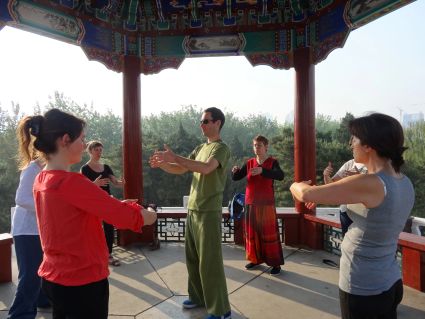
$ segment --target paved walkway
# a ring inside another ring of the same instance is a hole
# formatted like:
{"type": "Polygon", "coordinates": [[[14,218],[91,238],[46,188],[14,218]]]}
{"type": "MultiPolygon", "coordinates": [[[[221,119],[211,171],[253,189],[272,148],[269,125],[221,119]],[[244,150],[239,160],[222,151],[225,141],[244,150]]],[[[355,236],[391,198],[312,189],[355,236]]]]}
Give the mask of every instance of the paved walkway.
{"type": "MultiPolygon", "coordinates": [[[[227,282],[234,319],[248,318],[255,319],[272,319],[339,318],[340,314],[338,298],[338,270],[323,263],[323,259],[329,259],[338,263],[338,257],[322,251],[313,251],[291,248],[284,249],[286,263],[282,274],[276,277],[270,276],[268,267],[263,266],[251,271],[244,270],[245,261],[243,248],[232,245],[223,245],[223,250],[227,282]]],[[[204,309],[185,310],[181,309],[181,303],[187,296],[187,275],[184,258],[184,245],[180,243],[162,243],[161,250],[149,251],[147,247],[135,246],[128,250],[117,247],[114,252],[123,265],[111,268],[110,285],[110,318],[119,319],[133,318],[172,319],[196,319],[204,318],[206,314],[204,309]]],[[[416,319],[425,318],[425,294],[406,287],[402,304],[399,308],[399,319],[416,319]]],[[[11,304],[16,285],[17,272],[15,263],[13,272],[14,278],[12,283],[0,285],[0,319],[6,318],[8,306],[11,304]]],[[[39,312],[38,319],[51,319],[50,312],[39,312]]]]}

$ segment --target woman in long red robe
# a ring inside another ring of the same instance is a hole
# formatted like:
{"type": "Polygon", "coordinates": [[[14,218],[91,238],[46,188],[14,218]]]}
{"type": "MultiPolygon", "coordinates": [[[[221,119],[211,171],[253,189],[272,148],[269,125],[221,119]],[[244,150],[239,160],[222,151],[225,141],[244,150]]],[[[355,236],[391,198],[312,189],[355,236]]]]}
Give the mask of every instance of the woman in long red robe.
{"type": "Polygon", "coordinates": [[[281,169],[277,160],[267,154],[269,142],[264,136],[258,135],[253,140],[253,148],[255,156],[247,161],[242,167],[234,166],[232,169],[232,180],[236,181],[246,177],[247,181],[245,200],[245,224],[244,228],[245,238],[246,257],[249,262],[244,268],[251,270],[263,262],[272,267],[270,275],[279,275],[284,261],[282,247],[277,224],[274,191],[274,180],[282,181],[284,177],[284,173],[281,169]]]}

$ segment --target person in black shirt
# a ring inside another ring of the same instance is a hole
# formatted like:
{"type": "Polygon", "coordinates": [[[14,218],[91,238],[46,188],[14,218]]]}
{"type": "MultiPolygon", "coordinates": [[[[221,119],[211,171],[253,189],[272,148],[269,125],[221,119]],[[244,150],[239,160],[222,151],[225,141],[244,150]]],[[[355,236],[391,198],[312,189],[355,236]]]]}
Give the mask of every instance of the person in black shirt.
{"type": "MultiPolygon", "coordinates": [[[[84,175],[109,194],[110,194],[110,182],[115,186],[123,186],[123,181],[116,178],[110,166],[101,162],[101,158],[103,150],[103,144],[99,141],[90,141],[87,145],[87,150],[90,156],[89,161],[81,167],[81,173],[84,175]]],[[[120,266],[120,261],[112,256],[112,249],[114,238],[114,226],[103,221],[103,227],[109,253],[109,264],[115,266],[120,266]]]]}

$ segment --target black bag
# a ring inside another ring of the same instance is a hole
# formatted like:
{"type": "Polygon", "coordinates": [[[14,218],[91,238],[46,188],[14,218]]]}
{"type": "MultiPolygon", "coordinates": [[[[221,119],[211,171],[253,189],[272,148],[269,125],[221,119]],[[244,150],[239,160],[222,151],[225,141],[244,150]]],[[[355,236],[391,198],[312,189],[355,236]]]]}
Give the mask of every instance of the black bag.
{"type": "Polygon", "coordinates": [[[235,194],[231,201],[229,203],[228,207],[230,215],[230,219],[240,219],[242,218],[244,213],[245,213],[245,194],[243,193],[238,193],[236,194],[235,194]]]}

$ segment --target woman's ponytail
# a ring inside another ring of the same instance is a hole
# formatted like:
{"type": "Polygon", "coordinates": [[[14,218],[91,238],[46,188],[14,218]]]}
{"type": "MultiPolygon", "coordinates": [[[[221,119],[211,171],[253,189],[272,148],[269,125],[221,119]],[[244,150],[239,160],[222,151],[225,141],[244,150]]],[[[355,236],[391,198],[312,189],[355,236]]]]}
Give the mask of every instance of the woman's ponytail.
{"type": "Polygon", "coordinates": [[[34,147],[34,141],[39,134],[40,130],[41,120],[44,118],[41,116],[25,116],[19,123],[17,129],[18,151],[18,168],[21,170],[25,168],[31,161],[38,158],[39,154],[34,147]]]}

